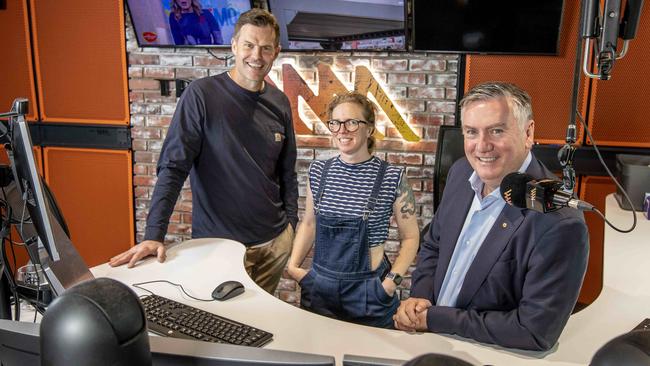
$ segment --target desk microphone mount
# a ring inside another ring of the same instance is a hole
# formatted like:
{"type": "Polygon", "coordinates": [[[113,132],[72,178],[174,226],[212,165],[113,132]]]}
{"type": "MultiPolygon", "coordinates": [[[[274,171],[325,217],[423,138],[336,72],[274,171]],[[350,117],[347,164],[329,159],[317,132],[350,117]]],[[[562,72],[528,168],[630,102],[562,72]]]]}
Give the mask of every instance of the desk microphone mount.
{"type": "Polygon", "coordinates": [[[584,0],[582,10],[583,14],[581,35],[585,40],[584,46],[583,69],[584,74],[590,78],[604,80],[610,80],[611,72],[615,61],[624,57],[628,51],[629,41],[635,37],[639,26],[643,0],[627,0],[621,17],[621,10],[622,0],[604,0],[601,13],[600,0],[584,0]],[[591,54],[591,40],[595,46],[595,65],[597,70],[593,74],[589,69],[589,61],[591,54]],[[620,52],[617,48],[618,38],[623,39],[623,45],[620,52]]]}
{"type": "Polygon", "coordinates": [[[563,168],[563,189],[568,192],[572,192],[575,187],[575,170],[573,166],[574,155],[576,150],[575,144],[576,140],[576,127],[575,122],[568,125],[567,130],[566,143],[558,152],[557,156],[560,164],[563,168]]]}

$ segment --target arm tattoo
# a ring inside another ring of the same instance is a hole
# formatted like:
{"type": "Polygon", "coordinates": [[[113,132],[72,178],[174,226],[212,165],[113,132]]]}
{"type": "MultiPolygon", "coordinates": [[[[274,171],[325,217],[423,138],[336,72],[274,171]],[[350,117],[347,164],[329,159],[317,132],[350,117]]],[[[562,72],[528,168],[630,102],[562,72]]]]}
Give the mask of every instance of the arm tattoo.
{"type": "Polygon", "coordinates": [[[413,192],[404,173],[400,181],[399,186],[397,190],[397,196],[402,198],[401,199],[402,206],[400,210],[403,219],[409,218],[409,215],[415,215],[415,200],[413,192]]]}

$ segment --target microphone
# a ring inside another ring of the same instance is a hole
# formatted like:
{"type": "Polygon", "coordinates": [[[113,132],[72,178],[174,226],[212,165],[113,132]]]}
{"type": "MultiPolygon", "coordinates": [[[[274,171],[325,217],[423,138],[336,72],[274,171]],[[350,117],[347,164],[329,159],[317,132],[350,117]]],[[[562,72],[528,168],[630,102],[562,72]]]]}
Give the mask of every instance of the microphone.
{"type": "Polygon", "coordinates": [[[562,191],[562,182],[550,179],[535,180],[530,175],[523,173],[515,172],[507,175],[501,183],[500,188],[501,195],[508,204],[517,207],[531,209],[543,213],[555,211],[563,207],[569,207],[583,211],[594,211],[594,206],[586,202],[576,199],[569,193],[562,191]]]}

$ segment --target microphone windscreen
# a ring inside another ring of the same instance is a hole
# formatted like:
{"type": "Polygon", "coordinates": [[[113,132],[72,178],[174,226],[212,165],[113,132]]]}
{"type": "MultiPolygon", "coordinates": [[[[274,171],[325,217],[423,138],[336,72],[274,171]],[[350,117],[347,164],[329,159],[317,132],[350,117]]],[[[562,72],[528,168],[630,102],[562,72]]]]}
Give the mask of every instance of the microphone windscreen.
{"type": "Polygon", "coordinates": [[[527,174],[518,172],[514,172],[505,176],[500,185],[500,192],[505,201],[510,205],[521,208],[526,208],[526,201],[527,183],[534,178],[527,174]]]}

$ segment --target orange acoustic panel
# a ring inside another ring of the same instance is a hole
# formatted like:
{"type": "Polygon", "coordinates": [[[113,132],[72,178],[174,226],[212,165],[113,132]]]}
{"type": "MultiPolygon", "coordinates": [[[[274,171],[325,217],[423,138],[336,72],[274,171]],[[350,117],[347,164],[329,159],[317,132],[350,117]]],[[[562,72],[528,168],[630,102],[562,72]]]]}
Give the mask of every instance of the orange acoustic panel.
{"type": "MultiPolygon", "coordinates": [[[[39,173],[42,177],[43,175],[42,152],[42,148],[37,146],[38,147],[33,147],[34,155],[35,155],[35,159],[39,173]]],[[[0,164],[10,165],[10,163],[9,158],[5,149],[3,146],[0,146],[0,164]]]]}
{"type": "Polygon", "coordinates": [[[43,153],[42,148],[37,146],[38,147],[33,147],[33,149],[38,170],[42,178],[44,174],[43,167],[43,153]]]}
{"type": "MultiPolygon", "coordinates": [[[[579,25],[580,1],[565,1],[561,31],[559,51],[559,56],[477,55],[467,56],[465,91],[482,82],[489,81],[505,81],[515,83],[531,94],[535,124],[535,141],[542,143],[564,143],[567,128],[571,115],[571,107],[576,49],[579,25]]],[[[586,96],[585,89],[589,82],[582,77],[579,87],[579,100],[578,107],[583,116],[586,108],[585,100],[586,96]]],[[[582,128],[577,120],[578,130],[578,142],[581,142],[582,128]]]]}
{"type": "Polygon", "coordinates": [[[44,154],[45,177],[61,209],[71,233],[71,239],[86,263],[91,267],[105,262],[113,256],[131,247],[134,243],[134,215],[132,181],[132,160],[130,151],[100,150],[45,147],[44,154]]]}
{"type": "Polygon", "coordinates": [[[6,9],[0,11],[0,49],[2,50],[0,58],[0,113],[9,111],[15,98],[21,97],[29,99],[29,112],[27,119],[33,121],[38,118],[34,80],[27,7],[27,2],[23,0],[7,1],[6,9]]]}
{"type": "Polygon", "coordinates": [[[30,1],[36,65],[37,83],[39,89],[41,117],[44,122],[70,122],[127,125],[129,119],[126,65],[125,34],[123,1],[119,0],[87,1],[79,0],[62,0],[58,1],[30,1]]]}
{"type": "MultiPolygon", "coordinates": [[[[591,304],[597,298],[601,291],[603,284],[603,275],[604,221],[600,216],[592,212],[585,212],[585,219],[589,230],[590,250],[588,266],[578,302],[583,305],[591,304]]],[[[616,191],[615,183],[608,177],[602,177],[589,176],[581,178],[580,191],[579,198],[592,204],[605,214],[605,199],[607,195],[616,191]]]]}
{"type": "Polygon", "coordinates": [[[647,3],[642,12],[637,37],[631,41],[628,53],[624,58],[615,61],[611,74],[611,79],[606,81],[599,80],[595,81],[591,96],[589,119],[589,128],[597,144],[616,146],[639,147],[650,147],[650,125],[647,120],[650,113],[650,87],[647,75],[650,68],[650,59],[646,56],[650,45],[650,7],[647,3]]]}

